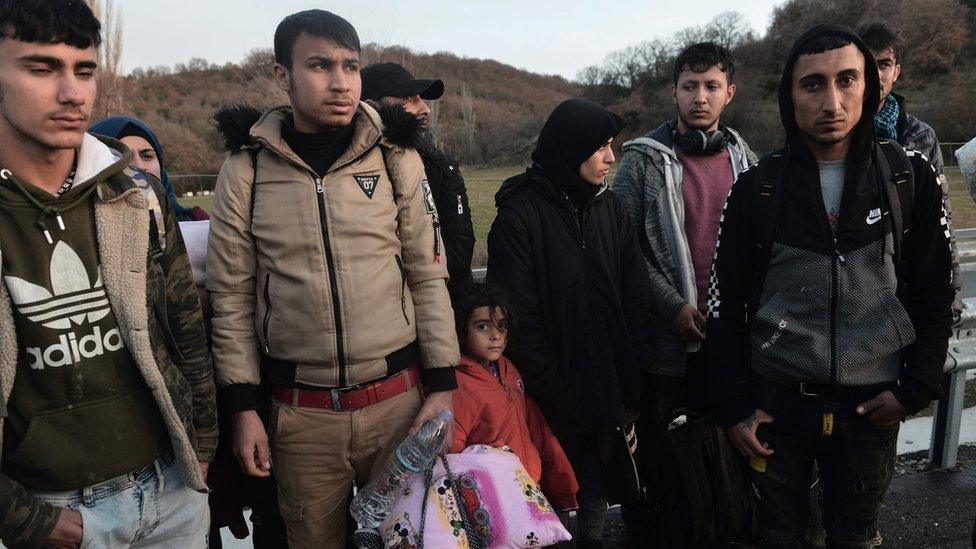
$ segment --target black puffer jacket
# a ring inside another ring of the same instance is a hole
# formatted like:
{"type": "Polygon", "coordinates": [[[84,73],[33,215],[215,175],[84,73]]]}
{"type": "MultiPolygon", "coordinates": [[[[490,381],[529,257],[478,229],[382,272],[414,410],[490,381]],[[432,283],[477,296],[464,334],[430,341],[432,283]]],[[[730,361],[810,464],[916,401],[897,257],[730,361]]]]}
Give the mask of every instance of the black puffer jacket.
{"type": "Polygon", "coordinates": [[[648,364],[647,337],[650,332],[651,300],[647,275],[631,223],[620,201],[606,188],[590,200],[579,215],[566,195],[537,171],[531,169],[504,182],[496,197],[498,215],[489,234],[488,278],[508,288],[517,307],[517,330],[506,353],[520,370],[530,392],[557,433],[582,433],[608,431],[632,421],[638,405],[641,369],[648,364]]]}
{"type": "Polygon", "coordinates": [[[475,239],[465,183],[457,163],[449,154],[437,148],[428,141],[424,141],[417,149],[422,158],[430,186],[434,197],[447,254],[447,265],[450,277],[448,287],[453,299],[456,295],[459,288],[472,280],[471,268],[475,239]]]}
{"type": "Polygon", "coordinates": [[[384,125],[384,135],[399,145],[414,147],[422,158],[426,175],[435,203],[447,258],[447,266],[450,278],[448,287],[453,300],[459,288],[471,281],[471,265],[475,239],[465,183],[458,165],[450,155],[436,147],[422,131],[419,120],[403,109],[400,105],[382,104],[377,108],[384,125]]]}
{"type": "Polygon", "coordinates": [[[859,46],[865,57],[866,90],[862,113],[876,112],[879,93],[878,71],[866,46],[848,28],[826,25],[812,29],[798,40],[785,67],[780,89],[780,113],[787,132],[787,146],[779,151],[786,164],[785,174],[771,192],[782,202],[764,278],[754,311],[749,311],[758,260],[756,243],[765,241],[763,225],[755,220],[768,218],[752,211],[759,195],[755,188],[773,177],[758,178],[756,165],[742,173],[733,187],[724,209],[709,294],[709,356],[711,364],[713,399],[720,418],[727,427],[742,420],[754,411],[747,388],[750,375],[787,381],[857,386],[899,381],[893,393],[910,413],[916,413],[938,396],[951,322],[950,250],[940,188],[933,167],[917,153],[908,154],[914,176],[915,195],[901,247],[901,268],[896,278],[890,204],[878,169],[883,154],[874,138],[872,117],[864,116],[852,132],[836,237],[832,233],[823,203],[817,161],[803,141],[796,124],[791,91],[794,65],[800,46],[820,35],[842,36],[859,46]]]}

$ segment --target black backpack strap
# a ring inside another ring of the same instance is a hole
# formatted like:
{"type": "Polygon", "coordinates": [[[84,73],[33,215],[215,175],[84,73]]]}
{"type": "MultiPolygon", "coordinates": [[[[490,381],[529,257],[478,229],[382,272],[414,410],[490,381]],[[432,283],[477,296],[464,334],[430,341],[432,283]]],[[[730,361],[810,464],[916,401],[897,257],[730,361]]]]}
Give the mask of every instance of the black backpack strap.
{"type": "Polygon", "coordinates": [[[259,145],[251,146],[246,149],[247,150],[251,160],[252,172],[252,177],[250,189],[251,202],[250,203],[250,210],[251,218],[253,221],[255,192],[255,187],[258,163],[257,162],[258,155],[261,149],[259,145]]]}
{"type": "Polygon", "coordinates": [[[171,357],[182,360],[183,356],[181,350],[174,337],[170,326],[167,307],[166,284],[165,273],[162,264],[166,244],[164,215],[162,211],[161,202],[168,199],[165,195],[160,197],[151,186],[147,189],[143,189],[149,203],[149,247],[147,257],[148,268],[152,270],[156,280],[158,291],[153,307],[155,315],[160,326],[163,338],[171,357]]]}
{"type": "Polygon", "coordinates": [[[760,297],[781,212],[783,177],[786,165],[786,148],[776,151],[764,154],[759,161],[752,190],[751,210],[752,224],[751,230],[754,243],[755,261],[753,269],[753,277],[749,293],[748,310],[747,312],[750,324],[760,297]]]}
{"type": "Polygon", "coordinates": [[[896,272],[900,275],[901,260],[902,256],[901,247],[904,237],[909,231],[915,191],[913,168],[904,149],[900,145],[889,140],[879,140],[878,145],[882,152],[877,158],[878,165],[892,219],[896,272]]]}

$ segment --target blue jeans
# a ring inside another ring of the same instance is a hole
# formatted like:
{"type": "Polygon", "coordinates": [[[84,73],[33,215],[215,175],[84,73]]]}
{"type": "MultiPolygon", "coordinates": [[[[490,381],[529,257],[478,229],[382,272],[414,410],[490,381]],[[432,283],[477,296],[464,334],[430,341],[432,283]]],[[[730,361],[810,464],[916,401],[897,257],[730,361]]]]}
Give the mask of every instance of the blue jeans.
{"type": "Polygon", "coordinates": [[[79,511],[83,520],[83,533],[82,548],[145,548],[154,547],[202,549],[208,547],[209,517],[208,495],[186,487],[172,456],[157,459],[141,470],[112,479],[84,489],[61,492],[32,492],[33,496],[52,505],[79,511]]]}

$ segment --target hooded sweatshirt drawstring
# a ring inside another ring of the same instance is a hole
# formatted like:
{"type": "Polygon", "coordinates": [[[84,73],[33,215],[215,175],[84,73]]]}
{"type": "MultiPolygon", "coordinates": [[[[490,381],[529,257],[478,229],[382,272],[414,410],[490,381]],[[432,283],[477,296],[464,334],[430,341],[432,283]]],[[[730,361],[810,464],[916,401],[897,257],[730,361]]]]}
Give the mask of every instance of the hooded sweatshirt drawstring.
{"type": "Polygon", "coordinates": [[[36,223],[39,228],[40,228],[49,244],[54,244],[53,240],[47,227],[46,221],[48,217],[54,216],[61,231],[65,231],[65,227],[61,214],[65,212],[69,211],[88,199],[91,194],[97,189],[97,185],[91,185],[81,193],[79,197],[74,200],[64,207],[60,207],[49,206],[42,203],[28,191],[20,181],[7,169],[0,169],[0,177],[4,180],[12,182],[15,188],[34,206],[41,211],[36,223]]]}

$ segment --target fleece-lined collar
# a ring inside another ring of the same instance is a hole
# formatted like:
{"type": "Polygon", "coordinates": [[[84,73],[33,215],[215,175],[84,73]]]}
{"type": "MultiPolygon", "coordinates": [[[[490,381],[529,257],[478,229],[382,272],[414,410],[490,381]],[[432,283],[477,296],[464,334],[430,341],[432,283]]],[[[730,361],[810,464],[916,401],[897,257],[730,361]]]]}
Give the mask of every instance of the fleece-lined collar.
{"type": "Polygon", "coordinates": [[[81,185],[93,180],[104,180],[121,171],[131,162],[132,152],[120,141],[106,137],[97,137],[86,132],[78,152],[78,159],[75,180],[77,184],[81,185]]]}

